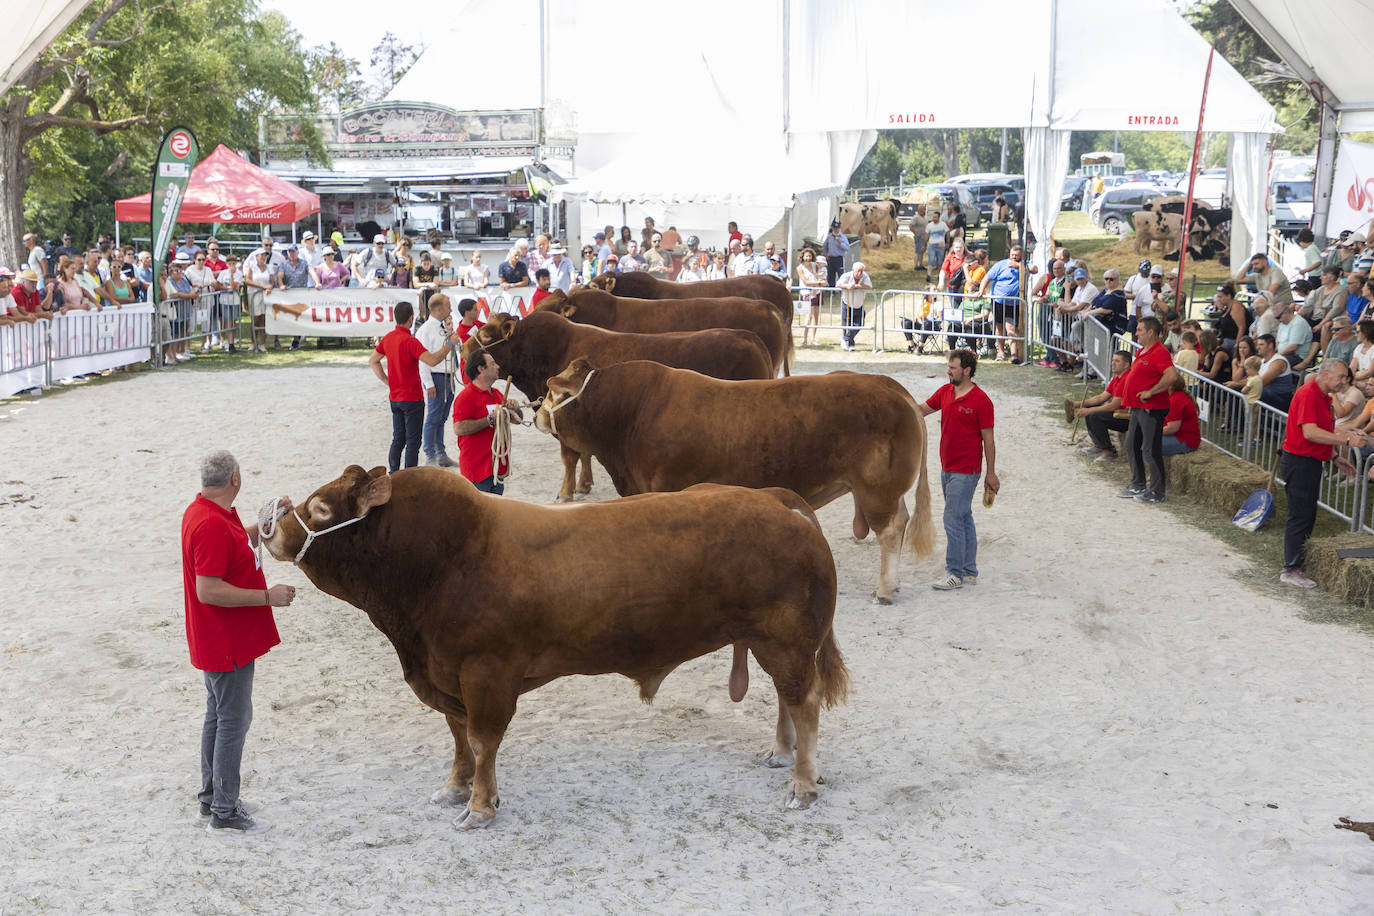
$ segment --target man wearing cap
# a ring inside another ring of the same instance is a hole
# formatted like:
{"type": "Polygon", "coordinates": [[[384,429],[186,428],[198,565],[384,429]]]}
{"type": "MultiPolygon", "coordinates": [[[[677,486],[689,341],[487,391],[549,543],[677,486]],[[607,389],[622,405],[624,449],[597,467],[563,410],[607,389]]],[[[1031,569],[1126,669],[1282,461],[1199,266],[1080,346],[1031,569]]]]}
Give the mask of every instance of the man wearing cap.
{"type": "Polygon", "coordinates": [[[1236,275],[1234,279],[1236,283],[1249,283],[1258,291],[1268,293],[1273,304],[1292,303],[1291,287],[1282,269],[1269,264],[1266,253],[1260,252],[1253,255],[1247,263],[1236,275]]]}
{"type": "Polygon", "coordinates": [[[672,266],[672,258],[662,250],[662,234],[655,232],[651,236],[649,249],[644,257],[647,272],[653,277],[666,280],[672,266]]]}
{"type": "Polygon", "coordinates": [[[822,255],[826,258],[827,272],[827,285],[833,288],[844,271],[844,259],[850,247],[849,241],[840,231],[841,225],[839,220],[832,220],[829,231],[822,244],[822,255]]]}
{"type": "Polygon", "coordinates": [[[30,268],[25,268],[19,272],[18,277],[9,294],[12,301],[11,317],[28,322],[33,322],[40,318],[52,318],[52,313],[42,307],[42,295],[38,290],[38,277],[35,271],[30,268]]]}
{"type": "MultiPolygon", "coordinates": [[[[309,265],[300,255],[298,248],[295,244],[290,244],[285,247],[286,259],[278,269],[276,277],[278,289],[302,289],[311,288],[315,285],[309,265]]],[[[302,336],[296,336],[290,346],[290,350],[300,350],[302,336]]]]}
{"type": "Polygon", "coordinates": [[[61,236],[61,240],[62,244],[58,246],[53,250],[52,255],[53,261],[59,260],[62,255],[66,255],[70,258],[77,258],[82,256],[82,250],[74,245],[72,236],[70,232],[64,231],[61,236]]]}
{"type": "Polygon", "coordinates": [[[549,270],[552,287],[567,293],[571,288],[573,276],[573,266],[571,261],[567,256],[566,249],[560,244],[550,249],[550,259],[544,266],[549,270]]]}
{"type": "Polygon", "coordinates": [[[386,248],[386,236],[382,234],[375,234],[371,247],[361,253],[358,258],[359,274],[359,283],[365,283],[375,278],[377,269],[383,270],[382,275],[384,279],[389,279],[396,263],[395,255],[386,248]]]}
{"type": "Polygon", "coordinates": [[[867,292],[873,286],[871,278],[866,272],[864,262],[856,261],[851,270],[840,276],[835,286],[842,290],[842,320],[844,328],[842,334],[842,348],[846,351],[855,351],[855,339],[864,322],[865,307],[867,292]]]}
{"type": "Polygon", "coordinates": [[[311,268],[315,267],[322,263],[322,247],[318,243],[316,234],[312,231],[307,230],[301,237],[301,244],[299,250],[299,254],[302,260],[311,268]]]}
{"type": "Polygon", "coordinates": [[[1137,272],[1125,281],[1122,286],[1123,293],[1128,301],[1133,301],[1141,287],[1148,288],[1150,271],[1153,263],[1148,259],[1142,259],[1138,264],[1137,272]]]}
{"type": "MultiPolygon", "coordinates": [[[[1072,316],[1068,337],[1077,350],[1081,350],[1083,343],[1083,324],[1088,310],[1099,293],[1098,288],[1090,282],[1088,271],[1083,268],[1075,268],[1069,276],[1070,283],[1066,302],[1062,302],[1056,306],[1056,310],[1062,321],[1065,316],[1072,316]]],[[[1061,362],[1061,368],[1071,366],[1071,362],[1061,362]]]]}
{"type": "Polygon", "coordinates": [[[781,256],[775,253],[768,255],[764,268],[759,272],[763,275],[772,276],[786,283],[788,279],[788,273],[782,262],[781,256]]]}

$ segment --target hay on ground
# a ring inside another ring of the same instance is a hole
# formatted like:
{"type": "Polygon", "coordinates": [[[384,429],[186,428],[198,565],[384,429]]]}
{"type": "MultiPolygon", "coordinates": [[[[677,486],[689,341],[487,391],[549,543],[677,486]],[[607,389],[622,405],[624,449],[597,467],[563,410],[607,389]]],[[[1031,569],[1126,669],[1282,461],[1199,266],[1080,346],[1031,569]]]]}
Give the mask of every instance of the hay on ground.
{"type": "Polygon", "coordinates": [[[1340,549],[1370,546],[1369,534],[1346,532],[1338,535],[1309,539],[1306,544],[1303,565],[1304,572],[1318,582],[1322,589],[1347,601],[1366,608],[1374,607],[1374,559],[1341,559],[1337,553],[1340,549]]]}
{"type": "MultiPolygon", "coordinates": [[[[1253,490],[1265,487],[1269,474],[1253,464],[1237,460],[1205,444],[1194,453],[1165,458],[1170,491],[1182,493],[1208,508],[1232,516],[1253,490]]],[[[1278,502],[1282,500],[1282,488],[1276,488],[1276,515],[1278,502]]]]}

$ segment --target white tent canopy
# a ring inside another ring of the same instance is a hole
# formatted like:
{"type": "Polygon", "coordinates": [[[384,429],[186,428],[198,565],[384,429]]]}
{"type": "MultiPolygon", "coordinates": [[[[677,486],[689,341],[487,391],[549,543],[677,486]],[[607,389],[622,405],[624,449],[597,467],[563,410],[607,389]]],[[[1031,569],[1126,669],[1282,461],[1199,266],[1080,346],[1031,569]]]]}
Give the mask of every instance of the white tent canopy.
{"type": "Polygon", "coordinates": [[[5,19],[9,36],[7,41],[12,57],[0,70],[0,93],[4,93],[14,85],[45,49],[89,4],[90,0],[5,0],[5,19]]]}
{"type": "MultiPolygon", "coordinates": [[[[1309,88],[1321,104],[1318,155],[1315,173],[1312,229],[1319,239],[1325,237],[1332,202],[1337,123],[1342,134],[1374,130],[1374,78],[1369,75],[1369,61],[1374,52],[1374,8],[1365,0],[1231,0],[1232,5],[1309,88]]],[[[1367,216],[1374,210],[1361,208],[1367,216]]]]}
{"type": "MultiPolygon", "coordinates": [[[[567,118],[578,134],[576,181],[570,192],[629,201],[780,200],[845,183],[881,128],[1018,127],[1027,129],[1028,214],[1036,237],[1049,239],[1068,157],[1067,133],[1073,130],[1194,130],[1209,47],[1167,0],[986,0],[975,9],[931,0],[776,0],[754,3],[700,0],[689,17],[593,15],[589,5],[532,0],[472,0],[454,16],[452,42],[441,36],[393,91],[391,98],[434,102],[460,109],[543,107],[549,117],[567,118]],[[999,68],[989,72],[976,106],[958,91],[935,91],[930,69],[894,45],[893,35],[964,35],[970,15],[1005,26],[1006,41],[970,53],[995,53],[999,68]],[[501,42],[471,42],[471,34],[527,35],[528,66],[511,68],[511,47],[501,42]],[[451,47],[463,47],[462,70],[503,76],[495,79],[454,80],[451,47]],[[1128,48],[1162,51],[1142,77],[1128,48]]],[[[1279,129],[1273,110],[1224,59],[1213,64],[1205,130],[1261,137],[1279,129]]],[[[1263,235],[1264,169],[1237,169],[1238,180],[1262,185],[1234,190],[1247,204],[1232,225],[1263,235]]],[[[1256,156],[1263,143],[1254,139],[1231,147],[1256,156]]]]}

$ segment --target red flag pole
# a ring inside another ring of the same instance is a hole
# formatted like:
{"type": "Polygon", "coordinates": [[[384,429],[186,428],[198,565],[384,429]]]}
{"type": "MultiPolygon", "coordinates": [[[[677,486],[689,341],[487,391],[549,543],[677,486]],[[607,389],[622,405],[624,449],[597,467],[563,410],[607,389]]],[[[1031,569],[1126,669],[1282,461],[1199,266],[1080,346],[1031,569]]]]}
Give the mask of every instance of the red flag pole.
{"type": "Polygon", "coordinates": [[[1188,187],[1181,231],[1178,277],[1179,290],[1175,290],[1176,304],[1183,286],[1194,196],[1195,180],[1198,168],[1206,103],[1215,50],[1213,46],[1209,52],[1202,93],[1199,115],[1190,167],[1188,187]]]}

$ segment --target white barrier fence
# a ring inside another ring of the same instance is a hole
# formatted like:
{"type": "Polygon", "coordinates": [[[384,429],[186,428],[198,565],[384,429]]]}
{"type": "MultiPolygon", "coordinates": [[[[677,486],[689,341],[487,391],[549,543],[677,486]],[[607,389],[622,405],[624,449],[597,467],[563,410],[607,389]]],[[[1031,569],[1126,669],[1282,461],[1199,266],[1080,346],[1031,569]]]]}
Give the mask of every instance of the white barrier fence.
{"type": "Polygon", "coordinates": [[[147,303],[136,303],[117,308],[107,308],[99,312],[76,312],[0,329],[0,398],[25,390],[50,386],[57,379],[98,372],[148,361],[151,357],[154,335],[153,308],[147,303]]]}

